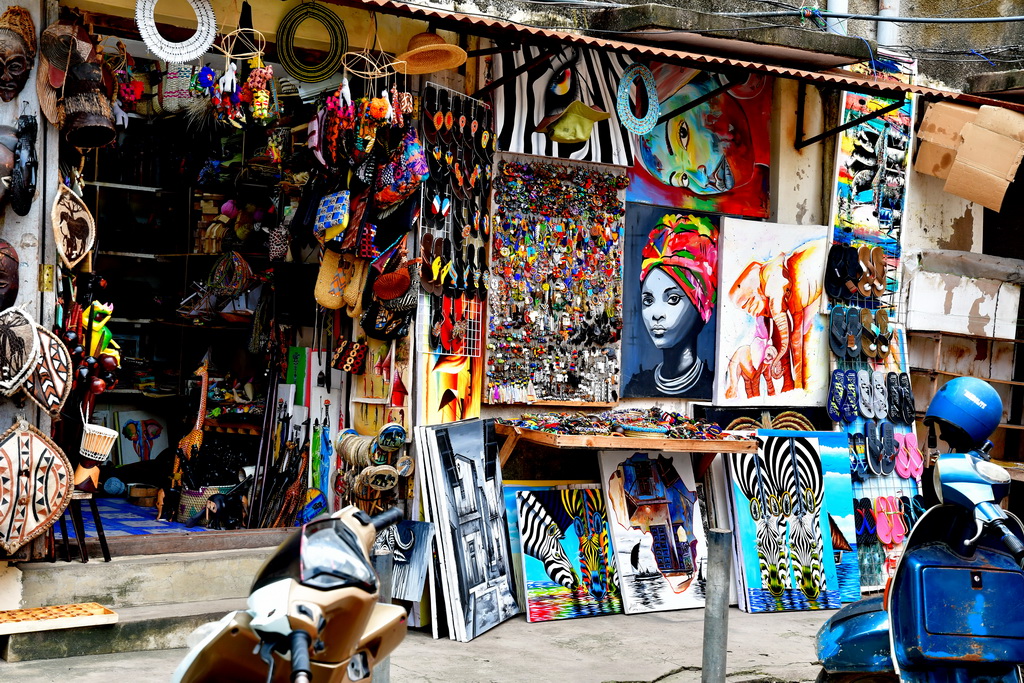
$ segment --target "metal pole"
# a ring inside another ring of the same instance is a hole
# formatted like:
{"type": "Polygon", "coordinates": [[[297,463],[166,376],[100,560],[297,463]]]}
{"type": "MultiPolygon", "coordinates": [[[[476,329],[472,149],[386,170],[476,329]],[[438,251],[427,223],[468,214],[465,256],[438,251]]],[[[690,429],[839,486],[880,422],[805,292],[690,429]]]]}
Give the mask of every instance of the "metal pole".
{"type": "Polygon", "coordinates": [[[709,529],[707,536],[708,550],[706,596],[704,618],[702,670],[702,683],[724,683],[726,676],[729,598],[731,579],[731,547],[732,531],[723,529],[709,529]]]}
{"type": "MultiPolygon", "coordinates": [[[[393,583],[393,555],[389,552],[385,554],[374,555],[373,560],[374,568],[379,578],[379,603],[392,603],[393,583]]],[[[377,663],[372,672],[372,680],[376,683],[390,683],[390,655],[377,663]]]]}

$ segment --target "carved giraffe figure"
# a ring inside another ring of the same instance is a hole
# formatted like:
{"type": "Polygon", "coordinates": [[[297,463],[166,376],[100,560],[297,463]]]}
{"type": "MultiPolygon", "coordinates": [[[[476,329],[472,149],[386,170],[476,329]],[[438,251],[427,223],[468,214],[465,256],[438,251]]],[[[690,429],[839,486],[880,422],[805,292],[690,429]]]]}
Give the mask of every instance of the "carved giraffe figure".
{"type": "Polygon", "coordinates": [[[208,370],[209,360],[207,356],[200,364],[194,373],[195,376],[201,377],[201,390],[199,408],[195,424],[192,430],[180,439],[175,457],[173,480],[175,486],[179,485],[181,478],[181,471],[180,466],[182,454],[186,460],[190,459],[201,446],[203,439],[203,424],[205,420],[208,385],[208,370]]]}

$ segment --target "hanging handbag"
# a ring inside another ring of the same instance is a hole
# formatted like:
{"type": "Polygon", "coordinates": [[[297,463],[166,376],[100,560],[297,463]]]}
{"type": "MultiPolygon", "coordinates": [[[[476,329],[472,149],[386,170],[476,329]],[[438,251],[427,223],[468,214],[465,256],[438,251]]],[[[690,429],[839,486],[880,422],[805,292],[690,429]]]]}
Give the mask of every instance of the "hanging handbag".
{"type": "Polygon", "coordinates": [[[322,245],[340,238],[349,224],[350,192],[346,190],[325,195],[319,202],[314,229],[314,236],[322,245]]]}
{"type": "Polygon", "coordinates": [[[335,369],[357,375],[363,374],[365,367],[366,358],[368,351],[368,345],[363,343],[344,340],[340,342],[333,355],[331,365],[335,369]]]}

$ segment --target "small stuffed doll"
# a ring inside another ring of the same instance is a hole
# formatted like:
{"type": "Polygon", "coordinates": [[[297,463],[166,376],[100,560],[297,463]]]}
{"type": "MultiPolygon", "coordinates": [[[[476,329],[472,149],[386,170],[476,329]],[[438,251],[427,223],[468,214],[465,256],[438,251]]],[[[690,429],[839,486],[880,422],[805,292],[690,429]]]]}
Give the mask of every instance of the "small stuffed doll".
{"type": "Polygon", "coordinates": [[[225,70],[224,75],[220,78],[218,83],[220,88],[220,93],[234,93],[237,87],[237,66],[233,62],[228,64],[225,70]]]}

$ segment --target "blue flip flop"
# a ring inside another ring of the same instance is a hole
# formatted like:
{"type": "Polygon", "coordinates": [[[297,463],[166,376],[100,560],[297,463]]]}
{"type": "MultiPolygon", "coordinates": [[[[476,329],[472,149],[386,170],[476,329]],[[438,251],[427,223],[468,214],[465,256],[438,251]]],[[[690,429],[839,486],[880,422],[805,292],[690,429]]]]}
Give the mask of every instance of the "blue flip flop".
{"type": "Polygon", "coordinates": [[[844,393],[844,371],[837,369],[832,372],[829,388],[829,392],[826,406],[829,417],[835,422],[839,422],[843,421],[843,416],[842,405],[844,393]]]}
{"type": "Polygon", "coordinates": [[[857,373],[853,370],[848,370],[844,372],[845,380],[844,394],[840,406],[843,415],[844,422],[850,423],[854,422],[857,417],[858,404],[857,373]]]}
{"type": "Polygon", "coordinates": [[[848,308],[846,318],[846,355],[848,359],[856,360],[860,360],[862,355],[861,340],[861,335],[863,327],[861,322],[859,309],[853,308],[848,308]]]}
{"type": "Polygon", "coordinates": [[[847,345],[846,308],[842,306],[833,306],[829,319],[829,344],[832,352],[838,359],[845,359],[847,355],[846,349],[847,345]]]}
{"type": "Polygon", "coordinates": [[[882,474],[887,475],[892,474],[895,468],[895,457],[897,450],[894,428],[891,422],[885,421],[881,423],[881,460],[882,474]]]}

